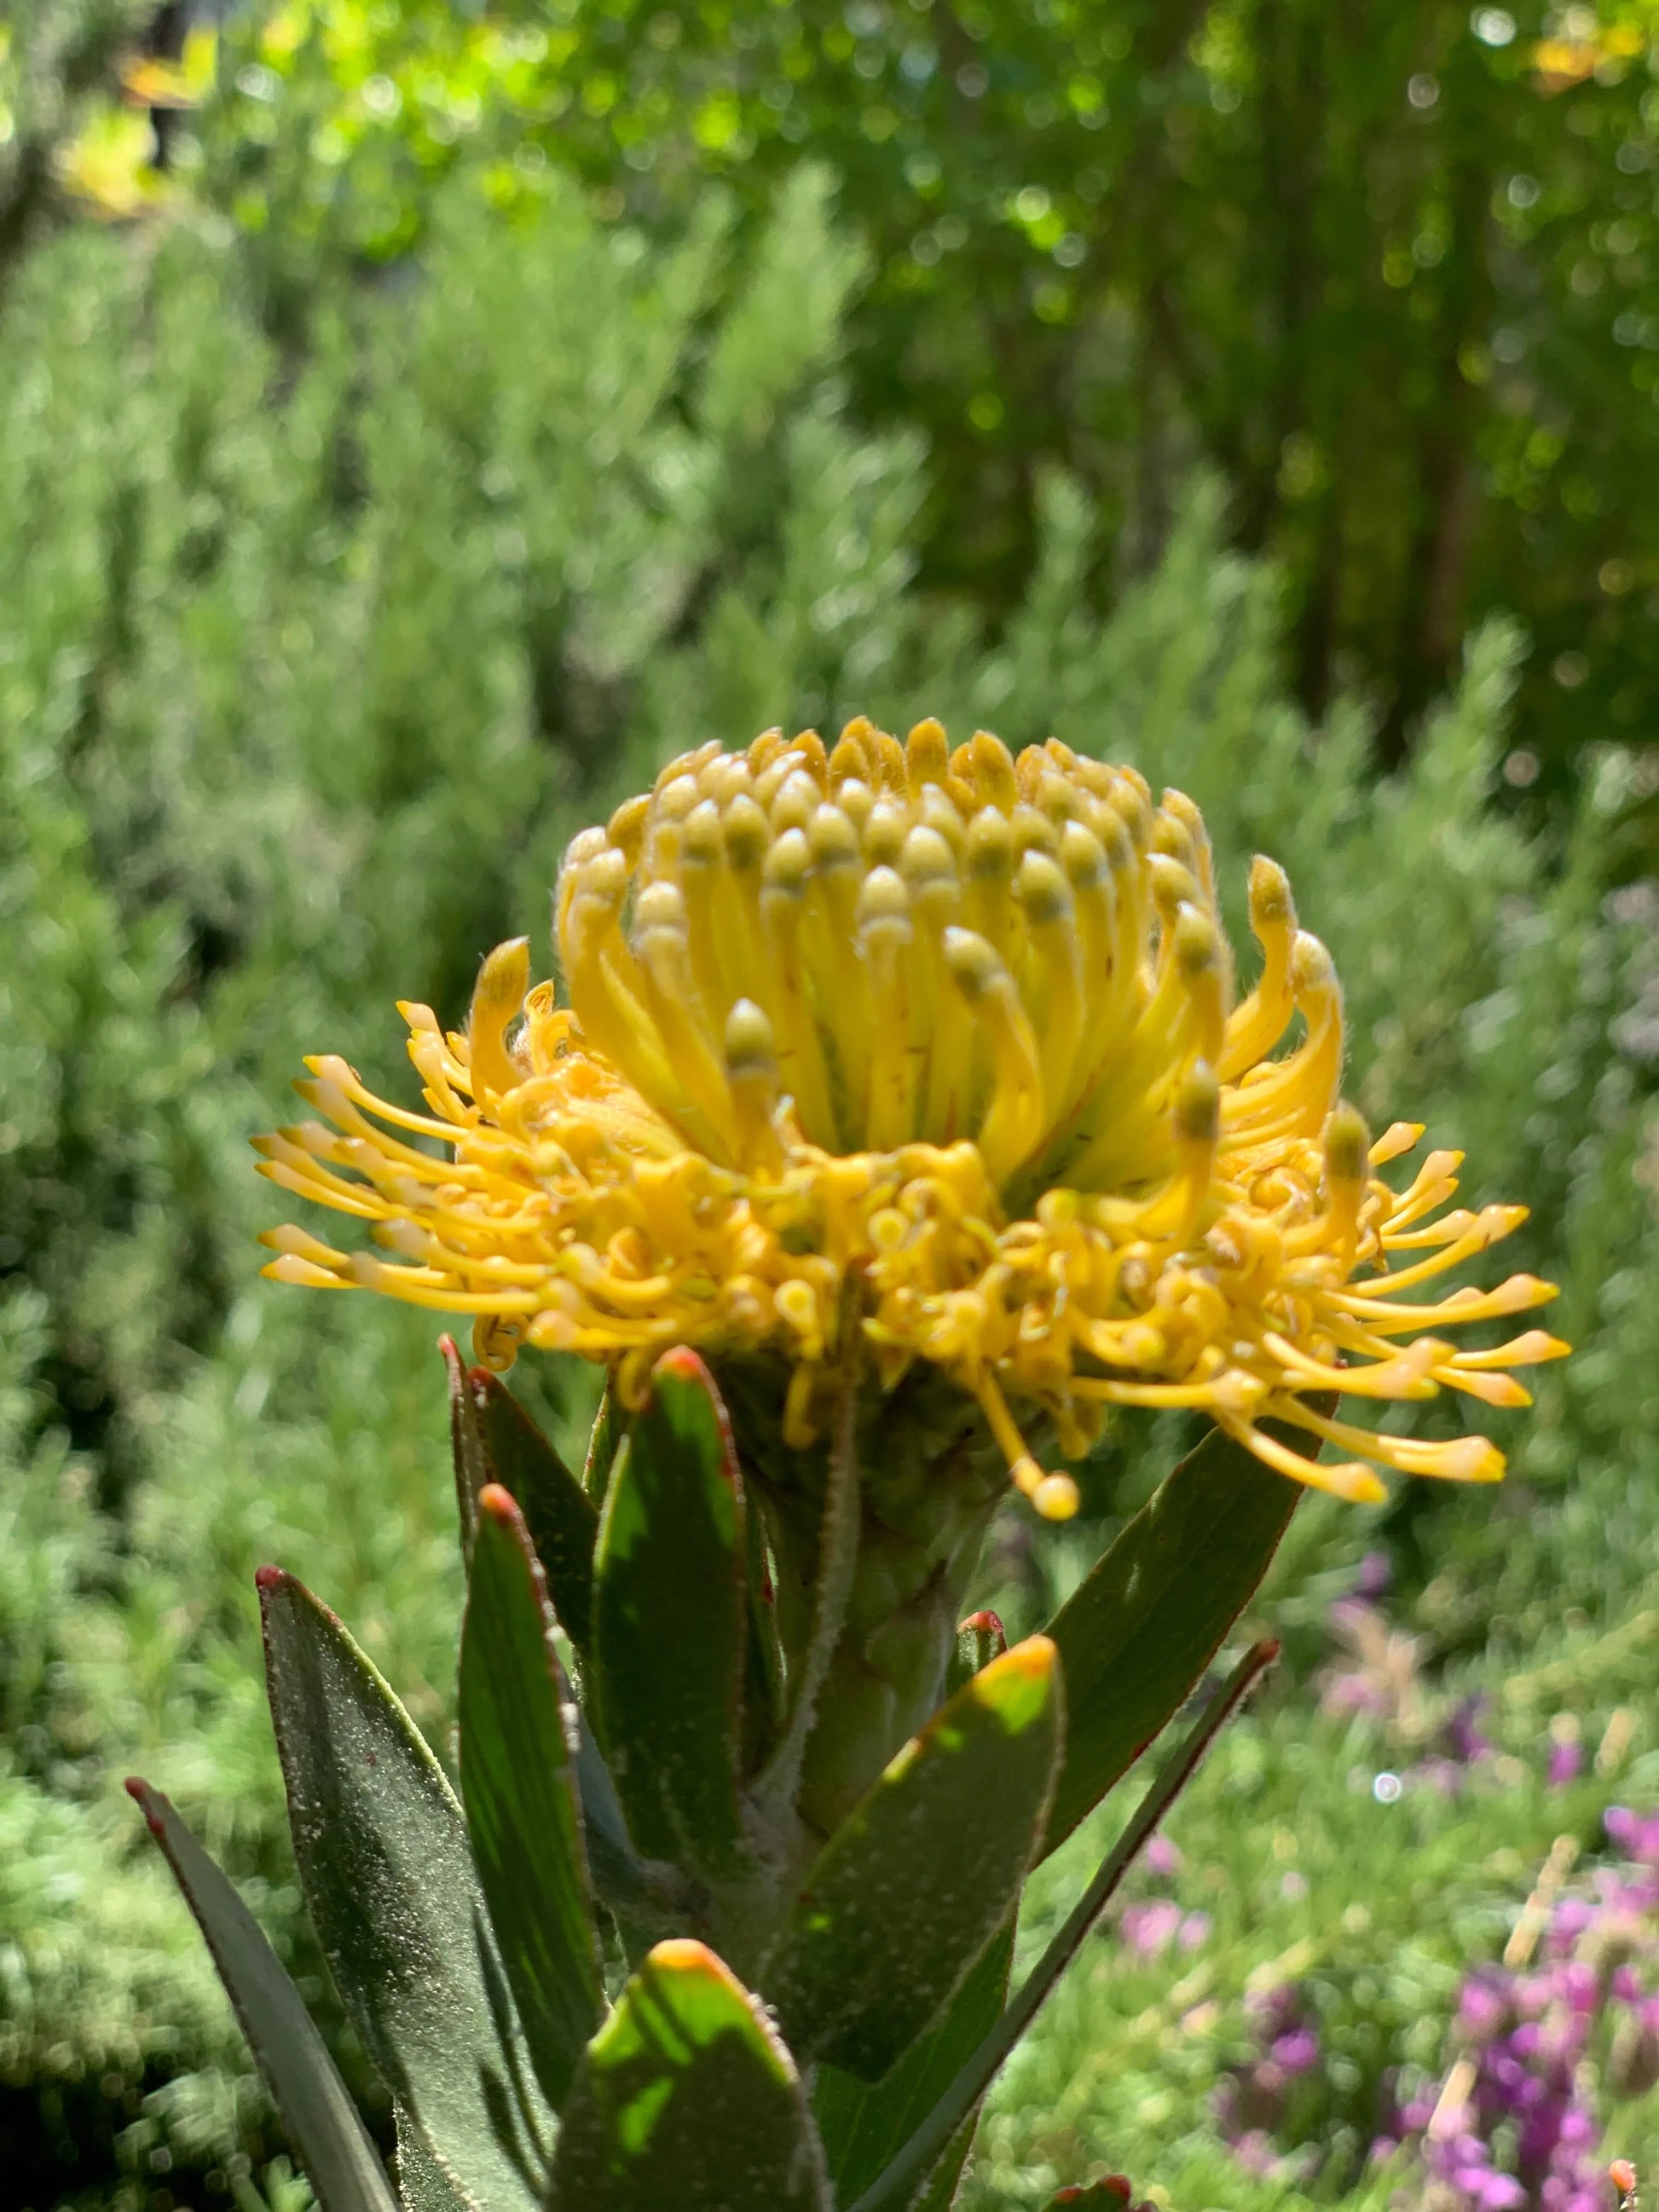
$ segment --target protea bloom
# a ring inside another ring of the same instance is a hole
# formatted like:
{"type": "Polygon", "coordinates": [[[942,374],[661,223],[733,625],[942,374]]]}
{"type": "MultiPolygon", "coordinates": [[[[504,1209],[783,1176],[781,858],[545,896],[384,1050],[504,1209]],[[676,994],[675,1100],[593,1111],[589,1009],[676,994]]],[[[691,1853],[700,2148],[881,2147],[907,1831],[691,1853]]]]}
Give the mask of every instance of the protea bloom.
{"type": "Polygon", "coordinates": [[[1433,1442],[1380,1434],[1328,1417],[1310,1398],[1423,1399],[1447,1388],[1501,1407],[1528,1402],[1510,1370],[1565,1349],[1539,1329],[1492,1349],[1457,1351],[1440,1330],[1525,1310],[1555,1295],[1531,1274],[1422,1303],[1419,1289],[1510,1232],[1524,1207],[1447,1210],[1461,1154],[1433,1151],[1403,1191],[1379,1176],[1422,1132],[1398,1122],[1375,1141],[1341,1094],[1342,1000],[1330,956],[1298,923],[1283,870],[1258,857],[1249,885],[1261,975],[1238,999],[1202,821],[1192,801],[1050,742],[1014,756],[985,732],[953,751],[931,720],[901,743],[860,720],[835,744],[770,731],[738,755],[708,743],[569,846],[556,893],[555,926],[568,1002],[530,978],[526,940],[502,945],[485,962],[465,1032],[446,1034],[426,1006],[403,1006],[429,1112],[418,1115],[374,1097],[338,1056],[319,1056],[301,1090],[323,1117],[260,1140],[265,1173],[290,1190],[368,1221],[391,1258],[337,1250],[297,1227],[269,1233],[281,1280],[374,1289],[473,1320],[479,1358],[504,1367],[522,1344],[606,1362],[627,1403],[664,1347],[687,1342],[724,1370],[771,1367],[782,1377],[781,1441],[802,1450],[820,1435],[844,1364],[863,1360],[884,1392],[921,1365],[972,1401],[1020,1489],[1054,1518],[1075,1509],[1071,1478],[1042,1471],[1024,1437],[1034,1414],[1075,1457],[1113,1405],[1199,1407],[1282,1474],[1353,1500],[1383,1495],[1374,1465],[1465,1480],[1498,1478],[1504,1456],[1481,1435],[1433,1442]],[[1262,1431],[1269,1416],[1308,1435],[1310,1456],[1262,1431]],[[1272,1058],[1297,1016],[1300,1042],[1272,1058]],[[1322,1440],[1351,1455],[1317,1464],[1322,1440]]]}

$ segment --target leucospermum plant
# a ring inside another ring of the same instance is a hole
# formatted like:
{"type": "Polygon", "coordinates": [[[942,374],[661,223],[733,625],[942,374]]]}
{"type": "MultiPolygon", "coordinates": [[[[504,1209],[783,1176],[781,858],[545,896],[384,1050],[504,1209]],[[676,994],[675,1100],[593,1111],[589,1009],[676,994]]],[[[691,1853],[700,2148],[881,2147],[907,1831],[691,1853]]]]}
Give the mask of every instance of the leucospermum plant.
{"type": "MultiPolygon", "coordinates": [[[[1452,1209],[1458,1155],[1432,1152],[1409,1180],[1383,1175],[1423,1133],[1400,1123],[1374,1139],[1341,1095],[1342,1002],[1329,955],[1299,924],[1283,871],[1258,858],[1249,884],[1260,973],[1240,995],[1198,809],[1053,742],[1014,755],[984,732],[952,751],[936,721],[896,739],[859,720],[830,750],[814,732],[700,748],[568,848],[554,899],[562,1000],[515,940],[485,960],[465,1030],[404,1006],[425,1110],[375,1098],[340,1058],[319,1057],[301,1090],[318,1117],[260,1140],[264,1172],[284,1188],[369,1224],[377,1249],[337,1248],[302,1226],[270,1232],[277,1279],[332,1290],[364,1286],[472,1321],[472,1366],[445,1340],[468,1601],[459,1649],[459,1799],[395,1698],[332,1616],[286,1574],[261,1571],[270,1689],[303,1887],[348,2010],[394,2100],[398,2196],[410,2212],[947,2207],[988,2083],[1271,1646],[1253,1647],[1154,1784],[1044,1957],[1011,1994],[1013,1924],[1027,1873],[1098,1804],[1184,1703],[1264,1572],[1304,1485],[1360,1501],[1384,1494],[1378,1469],[1489,1481],[1504,1460],[1482,1435],[1425,1442],[1337,1419],[1334,1400],[1527,1401],[1513,1369],[1565,1349],[1539,1329],[1468,1350],[1445,1332],[1528,1310],[1553,1294],[1532,1276],[1437,1294],[1439,1279],[1513,1230],[1522,1208],[1452,1209]],[[1213,1428],[1122,1530],[1043,1633],[1006,1650],[994,1615],[959,1620],[987,1522],[1010,1486],[1053,1520],[1076,1510],[1075,1462],[1120,1406],[1197,1408],[1213,1428]],[[608,1386],[581,1473],[568,1471],[499,1378],[522,1353],[602,1362],[608,1386]]],[[[198,1913],[325,2212],[385,2211],[393,2195],[316,2035],[247,1917],[161,1798],[135,1784],[198,1913]]]]}

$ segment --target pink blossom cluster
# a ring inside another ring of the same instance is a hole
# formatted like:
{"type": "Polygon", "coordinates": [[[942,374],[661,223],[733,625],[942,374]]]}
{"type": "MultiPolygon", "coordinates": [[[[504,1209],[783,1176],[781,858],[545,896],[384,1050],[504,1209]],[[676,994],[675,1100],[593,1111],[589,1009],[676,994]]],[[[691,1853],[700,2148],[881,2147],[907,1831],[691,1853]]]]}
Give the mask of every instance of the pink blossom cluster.
{"type": "Polygon", "coordinates": [[[1659,1818],[1614,1807],[1605,1816],[1606,1832],[1623,1863],[1597,1870],[1590,1893],[1564,1898],[1552,1909],[1537,1964],[1523,1970],[1484,1967],[1465,1978],[1454,2033],[1462,2064],[1442,2094],[1408,2103],[1376,2146],[1380,2153],[1414,2141],[1443,2191],[1445,2212],[1607,2212],[1612,2200],[1607,2173],[1594,2153],[1605,2127],[1586,2062],[1593,2049],[1607,2055],[1598,2075],[1616,2098],[1644,2094],[1659,2077],[1659,1818]]]}

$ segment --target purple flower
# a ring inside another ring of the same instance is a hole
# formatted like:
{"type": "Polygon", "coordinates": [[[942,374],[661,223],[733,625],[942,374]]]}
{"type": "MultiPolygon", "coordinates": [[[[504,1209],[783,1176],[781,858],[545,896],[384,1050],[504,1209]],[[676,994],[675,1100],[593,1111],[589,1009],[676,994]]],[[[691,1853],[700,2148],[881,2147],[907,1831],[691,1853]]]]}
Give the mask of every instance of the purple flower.
{"type": "Polygon", "coordinates": [[[1366,1553],[1360,1561],[1352,1594],[1361,1599],[1374,1601],[1386,1595],[1392,1583],[1392,1563],[1387,1553],[1373,1550],[1366,1553]]]}
{"type": "Polygon", "coordinates": [[[1172,1900],[1158,1899],[1127,1905],[1121,1917],[1120,1928],[1124,1942],[1139,1956],[1148,1959],[1156,1958],[1175,1941],[1184,1920],[1181,1907],[1172,1900]]]}
{"type": "Polygon", "coordinates": [[[1270,2058],[1284,2075],[1292,2076],[1308,2071],[1317,2063],[1321,2047],[1317,2035],[1311,2027],[1302,2026],[1277,2039],[1271,2046],[1270,2058]]]}
{"type": "Polygon", "coordinates": [[[1447,1720],[1443,1731],[1447,1752],[1452,1759],[1464,1765],[1473,1764],[1491,1755],[1492,1743],[1478,1727],[1479,1717],[1488,1701],[1485,1696],[1477,1694],[1462,1699],[1447,1720]]]}
{"type": "Polygon", "coordinates": [[[1170,1878],[1178,1872],[1182,1863],[1182,1854],[1171,1841],[1161,1834],[1155,1834],[1147,1846],[1143,1856],[1142,1863],[1149,1873],[1159,1878],[1170,1878]]]}
{"type": "Polygon", "coordinates": [[[1486,2168],[1465,2168],[1455,2172],[1452,2178],[1455,2185],[1463,2190],[1480,2212],[1510,2212],[1526,2204],[1527,2192],[1521,2184],[1512,2177],[1486,2168]]]}
{"type": "Polygon", "coordinates": [[[1648,1866],[1659,1867],[1659,1814],[1643,1818],[1625,1807],[1612,1807],[1604,1814],[1604,1826],[1610,1839],[1632,1860],[1648,1866]]]}
{"type": "Polygon", "coordinates": [[[1270,2138],[1264,2130],[1253,2130],[1240,2136],[1231,2146],[1233,2154],[1249,2172],[1263,2176],[1270,2174],[1275,2163],[1275,2153],[1270,2138]]]}
{"type": "Polygon", "coordinates": [[[1548,1785],[1553,1788],[1565,1787],[1577,1778],[1583,1769],[1584,1754],[1582,1744],[1576,1739],[1553,1741],[1547,1764],[1547,1777],[1548,1785]]]}
{"type": "Polygon", "coordinates": [[[1465,1980],[1459,1996],[1458,2025],[1465,2039],[1484,2042],[1496,2033],[1508,2013],[1507,1998],[1490,1977],[1475,1974],[1465,1980]]]}

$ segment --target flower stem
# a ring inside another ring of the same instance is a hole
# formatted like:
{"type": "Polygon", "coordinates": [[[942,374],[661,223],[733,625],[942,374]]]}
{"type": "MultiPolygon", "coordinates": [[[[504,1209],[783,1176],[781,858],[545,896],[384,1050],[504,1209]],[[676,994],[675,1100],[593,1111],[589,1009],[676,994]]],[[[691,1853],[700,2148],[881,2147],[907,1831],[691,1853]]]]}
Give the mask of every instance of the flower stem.
{"type": "Polygon", "coordinates": [[[849,1362],[843,1377],[828,1464],[811,1628],[791,1692],[790,1711],[782,1738],[752,1788],[750,1802],[763,1835],[780,1832],[793,1805],[820,1694],[844,1627],[857,1560],[860,1519],[860,1485],[855,1431],[858,1371],[849,1362]]]}

